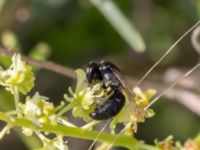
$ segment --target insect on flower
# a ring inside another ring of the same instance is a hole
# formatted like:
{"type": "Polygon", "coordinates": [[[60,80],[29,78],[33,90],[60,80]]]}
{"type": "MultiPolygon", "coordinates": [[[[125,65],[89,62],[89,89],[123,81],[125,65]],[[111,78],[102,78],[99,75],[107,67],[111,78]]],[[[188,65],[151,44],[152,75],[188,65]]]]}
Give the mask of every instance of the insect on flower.
{"type": "Polygon", "coordinates": [[[125,97],[123,93],[122,94],[122,89],[123,89],[127,92],[129,96],[132,96],[132,92],[129,89],[126,83],[121,74],[121,72],[119,68],[115,65],[112,63],[108,61],[101,61],[100,63],[90,62],[86,70],[87,79],[90,84],[100,81],[103,83],[103,88],[108,89],[110,89],[111,96],[108,99],[108,100],[103,103],[99,106],[92,112],[90,113],[90,117],[96,120],[105,120],[111,118],[115,116],[120,112],[123,107],[125,103],[125,97]]]}

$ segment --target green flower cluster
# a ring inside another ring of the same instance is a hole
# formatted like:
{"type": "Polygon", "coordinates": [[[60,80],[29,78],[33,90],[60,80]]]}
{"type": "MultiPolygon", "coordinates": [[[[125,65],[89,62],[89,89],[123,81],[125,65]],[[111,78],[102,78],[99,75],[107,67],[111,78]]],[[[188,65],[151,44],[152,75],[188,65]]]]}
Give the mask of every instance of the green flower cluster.
{"type": "Polygon", "coordinates": [[[42,125],[44,123],[48,123],[55,124],[56,122],[55,117],[56,119],[55,109],[53,103],[46,101],[49,99],[46,97],[42,96],[37,92],[32,98],[28,96],[27,98],[26,96],[26,100],[24,104],[20,103],[20,108],[24,119],[30,120],[39,125],[42,125]]]}
{"type": "Polygon", "coordinates": [[[193,139],[190,139],[186,140],[184,144],[182,145],[180,141],[174,141],[174,139],[172,135],[168,136],[167,138],[162,141],[155,140],[155,144],[158,149],[161,150],[200,150],[200,134],[198,135],[193,139]]]}
{"type": "Polygon", "coordinates": [[[88,85],[88,84],[86,81],[86,76],[85,72],[81,69],[77,69],[76,71],[77,77],[77,83],[76,88],[74,93],[70,87],[69,90],[69,91],[72,97],[65,95],[65,99],[71,103],[71,104],[75,103],[76,105],[73,107],[72,112],[73,116],[75,117],[79,117],[85,120],[86,121],[91,121],[91,119],[88,114],[92,111],[93,111],[95,107],[93,104],[99,100],[105,94],[103,89],[102,89],[100,84],[96,84],[93,86],[92,87],[88,85]]]}
{"type": "MultiPolygon", "coordinates": [[[[43,124],[47,124],[56,125],[57,123],[56,112],[60,110],[63,106],[62,102],[58,107],[54,107],[53,103],[49,102],[47,97],[41,96],[37,91],[32,97],[28,96],[26,96],[26,98],[25,103],[20,102],[20,98],[19,93],[26,95],[33,87],[34,85],[35,78],[33,74],[31,66],[27,64],[23,61],[22,62],[21,57],[19,54],[15,54],[12,58],[12,63],[10,67],[6,70],[1,69],[0,67],[0,85],[4,86],[6,90],[10,91],[14,96],[15,103],[16,107],[16,110],[6,113],[11,119],[11,120],[15,121],[14,117],[18,118],[19,119],[24,119],[32,122],[36,126],[43,127],[43,124]]],[[[34,134],[38,136],[42,142],[44,146],[39,150],[50,150],[48,149],[57,150],[68,150],[67,144],[63,141],[63,137],[59,135],[56,135],[56,137],[52,139],[48,138],[39,131],[34,128],[32,128],[22,127],[22,133],[27,136],[31,136],[34,134]]],[[[0,138],[2,138],[5,134],[9,132],[11,127],[12,127],[9,122],[3,129],[0,133],[0,138]]],[[[46,135],[50,134],[47,131],[46,135]]]]}
{"type": "Polygon", "coordinates": [[[12,58],[12,65],[6,70],[0,69],[0,83],[1,85],[6,87],[6,90],[11,91],[12,94],[14,94],[14,91],[16,87],[22,94],[26,94],[33,88],[34,84],[35,78],[33,74],[31,66],[27,64],[21,60],[21,56],[19,54],[15,54],[12,58]]]}

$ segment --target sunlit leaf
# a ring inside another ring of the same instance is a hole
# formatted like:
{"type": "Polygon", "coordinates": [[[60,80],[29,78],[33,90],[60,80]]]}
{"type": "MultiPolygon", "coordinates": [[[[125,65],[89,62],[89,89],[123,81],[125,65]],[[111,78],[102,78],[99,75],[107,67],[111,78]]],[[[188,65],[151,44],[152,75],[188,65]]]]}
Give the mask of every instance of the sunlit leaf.
{"type": "Polygon", "coordinates": [[[129,21],[123,14],[119,9],[112,1],[108,0],[90,0],[93,5],[102,13],[109,22],[118,32],[129,44],[136,52],[143,52],[145,49],[145,44],[141,36],[137,30],[134,26],[134,25],[129,22],[129,21]]]}

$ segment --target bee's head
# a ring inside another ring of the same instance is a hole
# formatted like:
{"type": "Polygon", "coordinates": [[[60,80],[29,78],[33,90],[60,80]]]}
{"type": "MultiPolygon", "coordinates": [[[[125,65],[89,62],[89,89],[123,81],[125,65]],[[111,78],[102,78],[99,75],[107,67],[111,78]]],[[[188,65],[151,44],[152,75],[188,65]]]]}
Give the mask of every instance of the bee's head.
{"type": "Polygon", "coordinates": [[[99,71],[99,64],[98,64],[94,62],[90,62],[87,67],[86,70],[86,76],[89,83],[92,83],[93,81],[102,80],[102,77],[99,71]]]}

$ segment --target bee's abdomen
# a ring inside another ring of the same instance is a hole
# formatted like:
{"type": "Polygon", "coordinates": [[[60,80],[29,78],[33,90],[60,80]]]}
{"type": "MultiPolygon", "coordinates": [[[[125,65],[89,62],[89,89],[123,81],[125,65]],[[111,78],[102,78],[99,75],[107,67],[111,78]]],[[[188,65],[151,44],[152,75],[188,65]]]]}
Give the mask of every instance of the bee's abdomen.
{"type": "Polygon", "coordinates": [[[94,111],[90,113],[90,117],[96,120],[105,120],[115,116],[120,112],[125,103],[125,98],[123,94],[117,89],[115,89],[113,95],[106,101],[101,105],[94,110],[94,111]]]}

